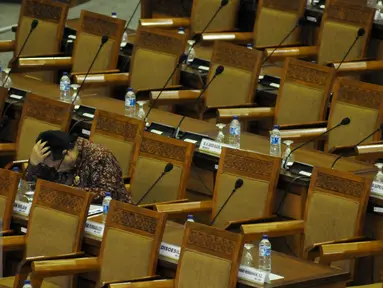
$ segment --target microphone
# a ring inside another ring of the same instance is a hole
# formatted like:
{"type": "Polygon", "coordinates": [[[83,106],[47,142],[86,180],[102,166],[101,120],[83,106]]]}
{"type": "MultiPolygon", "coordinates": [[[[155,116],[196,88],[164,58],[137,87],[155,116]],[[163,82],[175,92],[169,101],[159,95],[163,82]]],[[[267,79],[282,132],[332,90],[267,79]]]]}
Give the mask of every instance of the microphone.
{"type": "Polygon", "coordinates": [[[133,12],[133,13],[129,19],[127,24],[126,25],[123,33],[125,33],[127,31],[130,24],[137,11],[140,4],[141,4],[141,0],[139,0],[133,12]]]}
{"type": "Polygon", "coordinates": [[[365,29],[363,28],[359,28],[357,32],[357,35],[355,39],[345,55],[337,68],[336,71],[338,71],[341,66],[346,59],[349,54],[356,43],[360,37],[363,37],[365,33],[365,29]]]}
{"type": "Polygon", "coordinates": [[[152,185],[136,204],[138,206],[144,199],[155,186],[162,178],[166,174],[170,172],[173,168],[174,167],[172,163],[167,163],[164,169],[164,170],[159,177],[152,185]]]}
{"type": "MultiPolygon", "coordinates": [[[[353,147],[357,147],[358,146],[369,138],[375,134],[379,131],[383,131],[383,123],[382,123],[379,128],[375,129],[374,131],[357,143],[358,144],[353,145],[353,147]]],[[[333,169],[335,165],[339,160],[345,156],[346,155],[339,155],[334,161],[331,166],[331,169],[333,169]]]]}
{"type": "Polygon", "coordinates": [[[210,226],[212,226],[219,215],[222,211],[225,206],[226,206],[228,202],[236,191],[243,186],[244,182],[242,179],[237,179],[235,183],[234,188],[229,196],[221,207],[220,209],[213,219],[210,223],[210,226]]]}
{"type": "MultiPolygon", "coordinates": [[[[224,70],[224,66],[221,65],[217,67],[214,75],[207,85],[205,86],[199,95],[195,100],[196,101],[198,101],[210,85],[218,75],[222,74],[224,70]]],[[[178,139],[178,135],[180,128],[180,127],[182,123],[186,117],[187,116],[183,116],[178,124],[174,133],[172,136],[174,138],[178,139]]]]}
{"type": "Polygon", "coordinates": [[[107,35],[103,35],[101,39],[101,43],[94,58],[93,59],[91,65],[90,65],[88,70],[78,90],[77,91],[76,97],[73,99],[72,104],[73,105],[76,101],[79,95],[82,88],[83,87],[87,77],[89,74],[100,52],[105,43],[109,40],[109,37],[107,35]]]}
{"type": "Polygon", "coordinates": [[[346,117],[342,119],[340,123],[326,131],[322,133],[318,136],[303,143],[292,150],[291,151],[287,156],[283,163],[283,168],[286,169],[287,162],[291,154],[297,150],[311,142],[312,142],[320,138],[324,135],[341,126],[343,126],[347,125],[351,122],[350,118],[346,117]]]}
{"type": "Polygon", "coordinates": [[[264,60],[261,66],[263,66],[267,61],[275,52],[276,50],[282,46],[282,45],[298,27],[302,26],[306,23],[306,19],[302,17],[302,19],[301,17],[293,28],[283,39],[273,50],[264,60]]]}
{"type": "MultiPolygon", "coordinates": [[[[13,63],[17,61],[19,58],[27,43],[31,35],[34,30],[38,25],[39,21],[36,19],[34,19],[31,24],[30,30],[19,52],[16,56],[14,60],[13,59],[13,63]]],[[[2,85],[2,88],[4,88],[9,78],[12,71],[12,68],[11,68],[5,80],[2,85]]]]}

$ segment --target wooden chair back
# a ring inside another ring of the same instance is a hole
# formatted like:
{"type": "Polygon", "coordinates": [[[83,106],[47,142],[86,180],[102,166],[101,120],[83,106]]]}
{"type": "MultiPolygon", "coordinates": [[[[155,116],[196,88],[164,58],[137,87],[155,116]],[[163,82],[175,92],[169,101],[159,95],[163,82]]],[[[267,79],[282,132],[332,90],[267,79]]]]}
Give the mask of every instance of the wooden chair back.
{"type": "Polygon", "coordinates": [[[182,5],[174,5],[174,2],[171,0],[141,0],[141,18],[167,18],[171,17],[180,18],[190,18],[192,13],[193,0],[187,0],[182,3],[182,5]]]}
{"type": "Polygon", "coordinates": [[[91,130],[90,141],[103,145],[111,151],[121,165],[122,173],[124,178],[130,177],[130,166],[135,147],[137,140],[144,130],[144,122],[137,119],[131,118],[118,114],[101,110],[96,110],[95,117],[93,121],[91,130]]]}
{"type": "Polygon", "coordinates": [[[195,145],[184,141],[165,137],[148,132],[144,132],[142,137],[140,137],[137,143],[131,166],[132,168],[132,175],[130,185],[130,189],[134,201],[137,202],[158,178],[164,170],[165,166],[169,163],[173,164],[173,169],[164,176],[161,181],[157,183],[156,187],[150,192],[141,204],[155,203],[169,201],[184,198],[187,182],[189,179],[192,157],[195,145]]]}
{"type": "Polygon", "coordinates": [[[13,205],[17,194],[19,182],[20,182],[21,176],[19,173],[16,173],[6,169],[0,169],[0,218],[2,221],[2,229],[3,231],[11,229],[10,228],[13,211],[13,205]]]}
{"type": "MultiPolygon", "coordinates": [[[[355,145],[379,127],[383,120],[383,87],[379,85],[371,84],[354,80],[338,78],[335,82],[333,90],[334,94],[331,106],[328,124],[328,129],[340,123],[343,118],[349,117],[351,121],[348,125],[340,127],[333,133],[329,133],[325,147],[325,151],[331,151],[334,147],[341,146],[355,145]]],[[[365,141],[365,143],[380,140],[381,131],[380,131],[365,141]]]]}
{"type": "Polygon", "coordinates": [[[215,216],[234,188],[235,184],[238,179],[242,179],[244,183],[242,187],[237,190],[215,221],[214,225],[219,228],[225,228],[231,220],[240,220],[252,218],[257,218],[272,215],[275,201],[276,187],[278,182],[281,163],[281,159],[267,155],[235,149],[232,149],[224,147],[222,150],[214,189],[213,200],[212,219],[215,216]],[[255,201],[249,201],[249,199],[258,199],[255,201]]]}
{"type": "MultiPolygon", "coordinates": [[[[258,5],[256,19],[254,27],[254,47],[260,48],[264,47],[277,46],[297,24],[300,18],[304,16],[305,8],[308,1],[302,0],[293,0],[289,1],[281,0],[259,0],[258,5]],[[273,22],[273,26],[269,24],[273,22]]],[[[300,32],[301,30],[299,27],[284,41],[283,45],[291,45],[299,43],[300,32]]]]}
{"type": "Polygon", "coordinates": [[[73,63],[72,68],[72,72],[87,72],[101,44],[101,39],[105,34],[109,37],[108,41],[104,44],[92,68],[92,72],[111,70],[116,68],[118,60],[121,42],[126,21],[108,16],[84,10],[82,9],[80,19],[80,28],[77,32],[76,39],[74,46],[72,58],[73,63]]]}
{"type": "MultiPolygon", "coordinates": [[[[130,65],[130,75],[129,84],[135,91],[149,89],[161,89],[165,84],[167,80],[176,66],[182,53],[184,53],[186,47],[187,35],[181,35],[173,31],[144,27],[139,27],[130,65]]],[[[171,86],[179,83],[180,75],[180,69],[178,69],[167,86],[171,86]]]]}
{"type": "Polygon", "coordinates": [[[157,266],[158,254],[164,231],[166,222],[166,214],[156,212],[151,210],[112,200],[110,206],[106,221],[104,234],[99,257],[101,265],[100,278],[100,283],[111,281],[142,278],[142,277],[155,275],[157,266]],[[122,245],[115,245],[119,243],[122,245]]]}
{"type": "Polygon", "coordinates": [[[26,39],[31,29],[31,24],[34,19],[38,20],[38,25],[32,33],[22,52],[21,56],[51,55],[60,52],[61,43],[69,7],[69,5],[58,1],[46,0],[23,0],[20,12],[16,35],[16,43],[14,53],[14,57],[18,54],[26,39]],[[42,39],[44,40],[42,44],[42,39]]]}
{"type": "Polygon", "coordinates": [[[16,160],[22,160],[29,159],[30,154],[38,136],[42,132],[49,130],[57,130],[68,131],[70,126],[73,108],[73,104],[71,104],[29,93],[23,105],[22,113],[19,125],[16,143],[17,151],[16,160]]]}
{"type": "MultiPolygon", "coordinates": [[[[36,184],[36,189],[29,218],[27,230],[26,241],[25,257],[50,256],[61,255],[80,251],[82,246],[82,238],[90,204],[92,197],[92,193],[79,189],[42,180],[38,180],[36,184]]],[[[59,287],[73,287],[73,277],[56,277],[47,279],[46,281],[59,287]]]]}
{"type": "Polygon", "coordinates": [[[214,77],[217,66],[224,65],[225,71],[214,80],[205,93],[205,104],[207,108],[229,107],[252,103],[254,97],[260,71],[263,55],[261,51],[247,49],[246,47],[241,46],[221,41],[215,41],[208,79],[209,81],[214,77]]]}
{"type": "Polygon", "coordinates": [[[204,287],[219,288],[236,288],[238,271],[243,248],[243,236],[240,234],[229,232],[201,224],[188,222],[185,229],[179,262],[178,261],[175,283],[175,287],[201,287],[201,282],[204,287]]]}
{"type": "Polygon", "coordinates": [[[367,45],[369,42],[375,11],[375,9],[367,6],[365,0],[327,0],[326,5],[321,24],[318,41],[318,63],[323,64],[330,62],[341,61],[357,36],[357,32],[361,28],[365,29],[365,34],[357,41],[347,57],[346,60],[354,60],[364,58],[366,54],[367,45]]]}
{"type": "Polygon", "coordinates": [[[275,113],[274,124],[281,125],[309,123],[326,120],[327,106],[335,74],[335,69],[325,66],[291,58],[285,60],[284,72],[282,77],[275,108],[275,113]]]}

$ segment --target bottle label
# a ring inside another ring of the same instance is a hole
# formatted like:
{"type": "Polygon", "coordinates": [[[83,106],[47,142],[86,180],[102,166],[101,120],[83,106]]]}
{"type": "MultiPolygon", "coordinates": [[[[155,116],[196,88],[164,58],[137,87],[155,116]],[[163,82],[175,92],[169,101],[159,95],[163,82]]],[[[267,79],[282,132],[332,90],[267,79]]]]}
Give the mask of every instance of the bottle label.
{"type": "Polygon", "coordinates": [[[229,131],[230,135],[234,135],[236,136],[240,135],[240,128],[238,127],[230,127],[229,131]]]}
{"type": "Polygon", "coordinates": [[[70,85],[65,83],[60,83],[60,90],[63,91],[69,91],[70,89],[70,85]]]}
{"type": "Polygon", "coordinates": [[[281,140],[280,136],[278,136],[272,135],[270,138],[270,144],[275,145],[279,145],[281,144],[281,140]]]}
{"type": "Polygon", "coordinates": [[[260,247],[259,254],[259,256],[263,257],[267,257],[271,256],[271,249],[268,247],[260,247]]]}
{"type": "Polygon", "coordinates": [[[126,98],[125,102],[125,106],[128,107],[134,107],[136,104],[136,99],[134,98],[126,98]]]}
{"type": "Polygon", "coordinates": [[[108,214],[109,206],[109,204],[103,204],[103,214],[108,214]]]}

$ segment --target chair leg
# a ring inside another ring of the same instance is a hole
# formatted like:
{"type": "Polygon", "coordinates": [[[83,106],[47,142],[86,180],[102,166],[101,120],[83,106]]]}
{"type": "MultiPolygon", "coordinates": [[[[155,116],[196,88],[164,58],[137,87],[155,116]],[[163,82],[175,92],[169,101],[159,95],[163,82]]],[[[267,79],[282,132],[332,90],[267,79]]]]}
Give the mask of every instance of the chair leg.
{"type": "Polygon", "coordinates": [[[25,280],[27,280],[28,276],[28,273],[17,273],[15,277],[13,288],[22,288],[24,284],[25,280]]]}

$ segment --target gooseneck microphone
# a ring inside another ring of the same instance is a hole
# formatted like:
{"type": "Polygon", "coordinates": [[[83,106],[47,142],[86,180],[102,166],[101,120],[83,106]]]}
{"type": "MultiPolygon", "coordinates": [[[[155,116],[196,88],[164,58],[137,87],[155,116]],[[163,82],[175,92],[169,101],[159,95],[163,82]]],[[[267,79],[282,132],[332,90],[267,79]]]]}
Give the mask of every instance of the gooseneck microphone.
{"type": "Polygon", "coordinates": [[[133,13],[129,19],[126,25],[123,33],[125,33],[128,29],[131,22],[137,11],[140,4],[141,4],[141,0],[139,0],[133,12],[133,13]]]}
{"type": "Polygon", "coordinates": [[[141,198],[137,203],[136,205],[138,206],[144,199],[155,186],[165,175],[171,171],[172,171],[173,167],[174,167],[172,163],[167,163],[164,169],[164,170],[158,178],[151,186],[147,191],[141,198]]]}
{"type": "MultiPolygon", "coordinates": [[[[210,81],[208,83],[203,89],[199,95],[195,100],[196,101],[198,101],[202,96],[207,89],[217,76],[223,73],[224,69],[224,66],[221,65],[217,67],[214,75],[210,81]]],[[[183,116],[177,126],[172,137],[178,139],[178,135],[179,133],[180,127],[186,116],[183,116]]]]}
{"type": "Polygon", "coordinates": [[[339,65],[336,70],[337,71],[338,71],[343,63],[344,62],[351,51],[352,49],[355,45],[359,38],[364,36],[365,32],[365,29],[363,28],[359,28],[357,32],[357,35],[355,39],[349,48],[339,65]]]}
{"type": "MultiPolygon", "coordinates": [[[[382,123],[379,128],[375,129],[374,131],[357,143],[358,144],[353,145],[353,147],[357,147],[358,146],[369,138],[375,134],[379,131],[383,131],[383,123],[382,123]]],[[[331,166],[331,169],[333,169],[335,165],[341,158],[346,157],[344,156],[346,155],[342,154],[335,159],[331,166]]]]}
{"type": "Polygon", "coordinates": [[[282,40],[273,50],[264,60],[261,66],[263,66],[268,60],[274,54],[276,50],[282,46],[282,45],[298,27],[302,26],[306,23],[306,19],[302,17],[303,18],[300,18],[296,24],[291,30],[282,40]]]}
{"type": "Polygon", "coordinates": [[[338,127],[348,125],[351,121],[349,117],[346,117],[342,119],[340,123],[333,127],[327,130],[316,137],[305,142],[293,149],[287,156],[283,163],[283,168],[286,169],[287,162],[291,154],[302,147],[318,139],[327,134],[338,127]]]}
{"type": "Polygon", "coordinates": [[[220,214],[225,206],[226,206],[228,202],[236,191],[243,186],[244,182],[242,179],[237,179],[235,183],[234,188],[229,196],[221,207],[218,212],[210,223],[210,226],[212,226],[217,218],[220,214]]]}
{"type": "Polygon", "coordinates": [[[223,7],[227,5],[229,1],[230,0],[222,0],[219,7],[216,11],[213,16],[204,28],[201,33],[201,35],[206,32],[206,31],[210,25],[214,20],[223,7]]]}
{"type": "Polygon", "coordinates": [[[79,95],[81,90],[83,87],[86,80],[101,50],[104,45],[109,39],[110,38],[106,35],[103,35],[101,39],[101,43],[94,58],[93,59],[85,76],[79,88],[75,97],[72,102],[72,106],[75,103],[79,95]]]}
{"type": "MultiPolygon", "coordinates": [[[[34,19],[31,24],[30,30],[19,52],[14,59],[13,62],[16,62],[19,58],[27,43],[32,33],[38,25],[39,21],[36,19],[34,19]]],[[[12,71],[12,68],[11,68],[5,80],[2,85],[2,88],[4,88],[9,78],[12,71]]]]}

